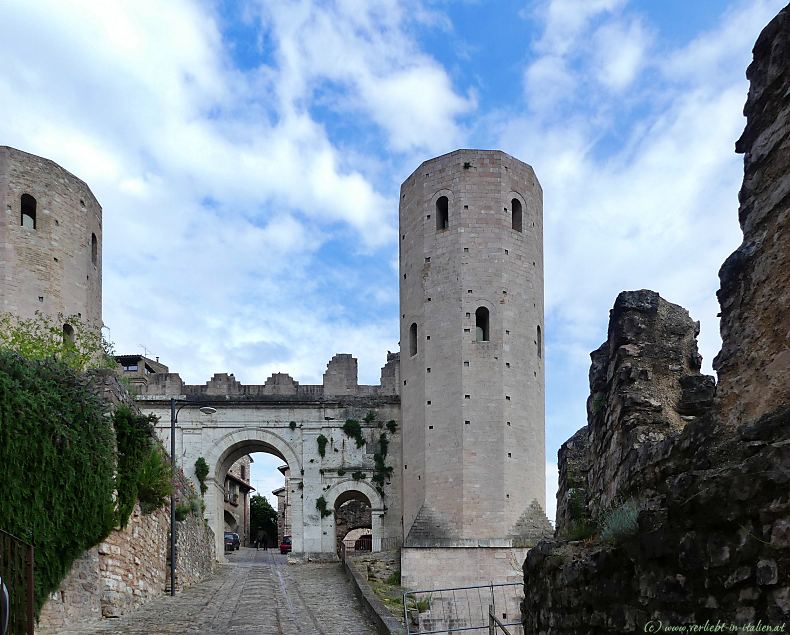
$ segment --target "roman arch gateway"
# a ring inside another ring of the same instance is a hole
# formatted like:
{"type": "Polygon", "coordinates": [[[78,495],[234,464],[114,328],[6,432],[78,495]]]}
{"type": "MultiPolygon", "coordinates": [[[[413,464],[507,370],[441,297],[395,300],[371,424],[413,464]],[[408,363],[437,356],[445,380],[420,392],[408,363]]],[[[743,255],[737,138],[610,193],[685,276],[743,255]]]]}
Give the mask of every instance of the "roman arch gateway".
{"type": "Polygon", "coordinates": [[[185,385],[177,373],[150,373],[137,398],[141,408],[160,417],[157,430],[166,447],[170,447],[170,399],[177,398],[176,463],[195,481],[195,462],[202,456],[210,467],[205,498],[207,519],[215,534],[218,557],[223,557],[224,481],[229,469],[241,456],[261,451],[279,457],[288,468],[288,494],[294,556],[332,558],[337,554],[334,508],[349,500],[363,500],[370,505],[373,550],[401,543],[400,491],[401,424],[397,389],[398,355],[389,354],[380,385],[357,385],[357,361],[349,354],[338,354],[329,362],[322,385],[301,385],[286,374],[275,374],[262,385],[242,385],[230,374],[217,374],[204,385],[185,385]],[[217,411],[205,416],[199,408],[209,404],[217,411]]]}
{"type": "Polygon", "coordinates": [[[217,554],[222,554],[223,479],[234,461],[250,452],[263,451],[276,455],[287,464],[294,555],[332,556],[336,552],[335,508],[352,498],[371,504],[372,549],[401,544],[402,581],[408,588],[433,588],[521,578],[520,566],[529,546],[552,530],[545,516],[542,191],[531,167],[500,151],[459,150],[423,163],[402,185],[400,201],[400,353],[389,354],[378,386],[357,385],[356,360],[348,354],[337,355],[329,362],[322,385],[303,386],[284,373],[272,375],[264,385],[241,385],[232,375],[218,374],[204,385],[186,386],[177,374],[150,374],[139,398],[142,409],[159,414],[161,438],[169,444],[169,398],[186,400],[176,432],[177,461],[193,477],[195,460],[202,455],[211,467],[206,515],[217,536],[217,554]],[[210,405],[218,411],[208,417],[199,413],[199,405],[210,405]]]}

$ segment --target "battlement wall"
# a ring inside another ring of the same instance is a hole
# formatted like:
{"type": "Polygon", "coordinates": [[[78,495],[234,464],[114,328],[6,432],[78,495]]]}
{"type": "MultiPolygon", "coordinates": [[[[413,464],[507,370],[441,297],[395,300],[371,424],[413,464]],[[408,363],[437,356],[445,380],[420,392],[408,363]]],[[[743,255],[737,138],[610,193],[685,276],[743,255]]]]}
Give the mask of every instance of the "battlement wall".
{"type": "Polygon", "coordinates": [[[245,385],[238,381],[232,373],[215,373],[209,381],[202,385],[185,384],[178,373],[157,373],[149,375],[146,384],[142,386],[139,396],[143,399],[178,396],[211,398],[216,397],[244,400],[249,399],[300,401],[317,401],[347,397],[399,397],[399,353],[388,353],[386,365],[381,369],[381,383],[377,385],[358,385],[358,368],[357,359],[348,353],[337,354],[328,362],[322,385],[302,385],[286,373],[273,373],[264,384],[245,385]]]}

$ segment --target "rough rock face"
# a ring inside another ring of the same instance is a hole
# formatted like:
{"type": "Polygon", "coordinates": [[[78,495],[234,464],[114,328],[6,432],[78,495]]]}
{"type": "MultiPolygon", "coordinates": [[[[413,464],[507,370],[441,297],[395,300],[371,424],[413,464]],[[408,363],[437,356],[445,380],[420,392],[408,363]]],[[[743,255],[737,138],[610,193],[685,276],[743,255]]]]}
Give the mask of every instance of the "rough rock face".
{"type": "Polygon", "coordinates": [[[546,541],[531,549],[524,564],[525,594],[522,611],[526,633],[664,632],[694,625],[704,632],[761,632],[759,624],[786,628],[790,613],[790,387],[788,342],[790,289],[790,242],[786,233],[790,181],[790,10],[786,8],[765,28],[755,47],[755,59],[748,72],[752,84],[746,109],[749,124],[737,148],[747,154],[740,214],[745,243],[726,261],[720,273],[723,347],[715,362],[721,379],[717,394],[711,378],[700,375],[695,343],[696,327],[684,310],[646,291],[621,293],[611,313],[608,341],[592,354],[588,424],[561,448],[557,537],[567,537],[576,522],[588,530],[586,542],[546,541]]]}
{"type": "Polygon", "coordinates": [[[595,517],[617,500],[626,498],[644,484],[638,475],[652,459],[651,450],[654,444],[678,433],[691,420],[709,408],[714,392],[714,379],[700,374],[701,358],[695,345],[700,323],[692,321],[685,309],[666,301],[652,290],[619,293],[610,315],[608,340],[591,355],[590,385],[591,393],[587,403],[589,452],[597,459],[590,463],[587,482],[590,513],[595,517]]]}
{"type": "Polygon", "coordinates": [[[751,89],[743,112],[747,117],[746,129],[736,145],[736,151],[744,154],[745,175],[740,194],[739,220],[744,234],[743,243],[724,263],[719,273],[721,284],[720,292],[722,348],[713,365],[719,374],[718,401],[722,418],[734,426],[756,418],[790,400],[790,297],[787,292],[790,281],[790,257],[788,227],[790,216],[790,38],[790,8],[786,7],[764,29],[754,46],[754,59],[747,71],[751,89]]]}

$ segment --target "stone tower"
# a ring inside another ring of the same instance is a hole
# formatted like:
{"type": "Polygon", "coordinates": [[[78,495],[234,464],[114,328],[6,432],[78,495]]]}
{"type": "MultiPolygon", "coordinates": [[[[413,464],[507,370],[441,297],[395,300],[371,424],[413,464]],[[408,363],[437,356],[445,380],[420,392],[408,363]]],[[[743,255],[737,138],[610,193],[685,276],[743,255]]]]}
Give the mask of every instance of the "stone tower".
{"type": "Polygon", "coordinates": [[[79,314],[85,323],[99,328],[102,324],[101,301],[101,280],[102,208],[85,183],[52,161],[5,146],[0,146],[0,204],[4,213],[0,227],[0,313],[9,312],[25,318],[32,317],[37,310],[55,317],[59,312],[66,316],[79,314]]]}
{"type": "Polygon", "coordinates": [[[484,562],[493,563],[493,551],[523,546],[529,542],[536,523],[545,528],[545,499],[542,190],[531,167],[500,151],[460,150],[424,162],[401,186],[400,211],[401,400],[403,428],[403,486],[404,584],[415,585],[465,582],[428,574],[451,568],[452,550],[464,552],[467,572],[473,556],[479,561],[479,575],[501,577],[484,562]],[[439,560],[433,566],[430,551],[439,560]]]}

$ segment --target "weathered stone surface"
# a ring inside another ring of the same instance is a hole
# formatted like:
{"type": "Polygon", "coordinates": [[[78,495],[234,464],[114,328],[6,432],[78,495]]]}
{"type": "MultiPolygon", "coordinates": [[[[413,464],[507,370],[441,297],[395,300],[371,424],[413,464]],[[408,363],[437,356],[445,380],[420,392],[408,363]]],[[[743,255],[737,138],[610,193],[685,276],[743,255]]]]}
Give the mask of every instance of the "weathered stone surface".
{"type": "MultiPolygon", "coordinates": [[[[714,380],[699,373],[701,361],[696,343],[699,326],[682,307],[669,303],[653,291],[642,290],[620,293],[611,312],[607,342],[593,353],[590,374],[591,395],[587,403],[588,414],[587,437],[588,451],[595,461],[576,457],[576,463],[589,464],[586,485],[587,492],[588,510],[592,517],[598,516],[617,499],[625,499],[637,491],[644,497],[650,480],[642,477],[647,467],[661,457],[660,442],[677,436],[690,420],[709,410],[714,390],[714,380]]],[[[582,442],[575,437],[576,446],[582,442]]],[[[564,506],[561,513],[568,514],[564,506]]],[[[567,473],[561,480],[567,481],[567,473]]]]}
{"type": "Polygon", "coordinates": [[[560,458],[562,497],[558,503],[558,530],[569,525],[568,496],[575,466],[589,464],[587,475],[588,519],[606,521],[601,512],[629,497],[638,502],[637,522],[605,541],[593,534],[585,544],[555,541],[539,543],[529,554],[524,564],[525,594],[522,610],[526,633],[658,632],[691,625],[712,625],[785,624],[790,614],[790,382],[788,378],[788,286],[790,247],[786,234],[790,173],[788,136],[790,104],[790,9],[784,9],[762,33],[755,48],[755,60],[748,72],[752,85],[746,109],[748,124],[737,149],[746,153],[746,174],[740,198],[744,244],[721,268],[722,350],[715,362],[721,381],[717,390],[711,379],[700,375],[695,343],[696,327],[682,308],[668,304],[651,291],[621,293],[611,314],[608,342],[592,354],[587,426],[564,446],[560,458]],[[590,446],[584,452],[585,429],[590,446]]]}
{"type": "Polygon", "coordinates": [[[589,514],[587,510],[587,498],[588,494],[587,479],[589,468],[589,439],[588,430],[586,426],[579,430],[561,446],[558,452],[558,475],[557,508],[555,526],[557,536],[567,537],[570,532],[580,530],[589,519],[589,514]]]}
{"type": "Polygon", "coordinates": [[[731,425],[739,425],[752,420],[790,400],[790,338],[788,328],[790,312],[790,257],[788,229],[790,218],[790,73],[790,11],[786,6],[764,30],[754,46],[754,60],[747,70],[747,77],[752,81],[744,111],[748,123],[736,146],[736,151],[744,154],[744,179],[740,194],[739,220],[744,234],[742,244],[724,263],[719,273],[721,285],[718,295],[721,306],[722,350],[713,362],[719,376],[717,400],[722,419],[731,425]]]}

